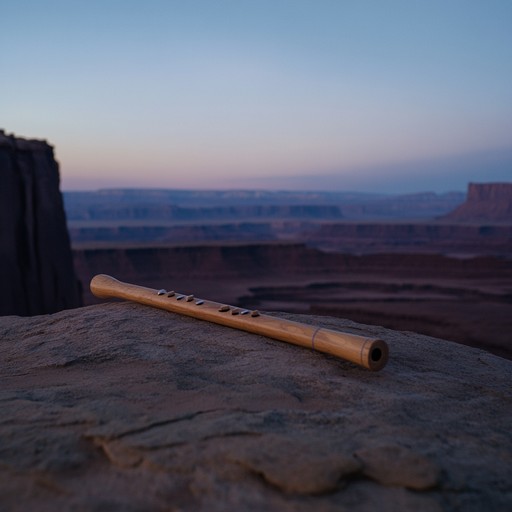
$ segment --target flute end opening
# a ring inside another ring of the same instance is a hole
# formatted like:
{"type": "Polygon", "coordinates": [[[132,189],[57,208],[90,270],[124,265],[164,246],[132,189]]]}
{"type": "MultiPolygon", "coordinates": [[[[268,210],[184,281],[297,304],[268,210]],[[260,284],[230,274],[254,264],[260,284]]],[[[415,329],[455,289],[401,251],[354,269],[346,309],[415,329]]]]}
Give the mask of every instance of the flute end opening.
{"type": "Polygon", "coordinates": [[[368,366],[370,370],[375,371],[381,370],[387,363],[388,359],[388,352],[389,352],[387,344],[381,340],[375,340],[372,344],[368,356],[368,366]]]}
{"type": "Polygon", "coordinates": [[[371,352],[370,356],[372,361],[375,362],[379,362],[382,357],[382,351],[380,348],[376,347],[371,352]]]}

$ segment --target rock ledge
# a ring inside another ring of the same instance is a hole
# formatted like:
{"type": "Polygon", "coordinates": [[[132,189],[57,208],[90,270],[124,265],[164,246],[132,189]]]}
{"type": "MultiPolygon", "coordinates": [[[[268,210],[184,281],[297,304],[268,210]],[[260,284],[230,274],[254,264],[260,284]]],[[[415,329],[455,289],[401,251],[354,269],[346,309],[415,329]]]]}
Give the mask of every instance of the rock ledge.
{"type": "Polygon", "coordinates": [[[355,333],[366,332],[387,340],[391,353],[389,365],[380,373],[371,373],[334,358],[251,334],[130,303],[111,303],[36,317],[0,317],[1,372],[0,465],[0,501],[3,510],[148,511],[289,511],[510,510],[512,499],[512,421],[511,362],[476,349],[408,332],[397,332],[333,318],[290,315],[284,317],[355,333]]]}

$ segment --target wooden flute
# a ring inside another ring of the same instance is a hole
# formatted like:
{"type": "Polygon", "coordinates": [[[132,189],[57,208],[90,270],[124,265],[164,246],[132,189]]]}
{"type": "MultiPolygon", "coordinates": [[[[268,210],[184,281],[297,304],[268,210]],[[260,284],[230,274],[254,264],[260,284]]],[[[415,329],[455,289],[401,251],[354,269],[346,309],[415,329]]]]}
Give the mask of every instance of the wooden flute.
{"type": "Polygon", "coordinates": [[[388,358],[388,346],[383,340],[350,334],[261,314],[256,310],[250,310],[197,298],[192,295],[181,294],[174,291],[157,290],[122,282],[108,275],[100,274],[92,278],[90,285],[91,291],[97,298],[119,298],[212,322],[265,336],[336,356],[373,371],[378,371],[384,367],[388,358]]]}

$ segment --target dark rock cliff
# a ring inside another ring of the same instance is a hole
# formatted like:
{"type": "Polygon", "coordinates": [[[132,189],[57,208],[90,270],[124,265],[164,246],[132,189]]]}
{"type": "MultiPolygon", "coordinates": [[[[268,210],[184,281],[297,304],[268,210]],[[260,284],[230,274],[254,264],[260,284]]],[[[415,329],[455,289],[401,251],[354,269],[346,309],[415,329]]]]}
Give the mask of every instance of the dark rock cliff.
{"type": "Polygon", "coordinates": [[[484,183],[482,184],[470,183],[468,187],[468,193],[466,202],[444,217],[443,219],[456,221],[469,222],[476,222],[480,221],[491,222],[500,222],[512,223],[512,183],[484,183]]]}
{"type": "Polygon", "coordinates": [[[81,301],[76,277],[74,271],[61,194],[59,188],[59,170],[53,154],[53,148],[44,141],[21,139],[0,130],[0,282],[2,286],[0,297],[0,315],[31,315],[51,313],[64,309],[79,306],[81,301]]]}

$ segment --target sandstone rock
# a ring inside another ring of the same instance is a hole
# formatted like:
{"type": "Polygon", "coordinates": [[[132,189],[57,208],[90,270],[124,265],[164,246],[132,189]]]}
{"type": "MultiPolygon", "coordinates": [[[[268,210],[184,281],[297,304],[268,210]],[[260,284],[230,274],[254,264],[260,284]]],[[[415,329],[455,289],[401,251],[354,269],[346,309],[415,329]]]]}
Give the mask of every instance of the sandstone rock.
{"type": "Polygon", "coordinates": [[[0,130],[0,281],[3,290],[0,296],[0,315],[30,315],[50,313],[80,305],[80,296],[74,272],[70,246],[59,185],[58,165],[53,156],[53,148],[43,141],[19,139],[0,130]]]}
{"type": "Polygon", "coordinates": [[[388,446],[370,447],[359,450],[354,454],[358,459],[362,460],[364,469],[363,473],[367,476],[385,485],[395,485],[417,490],[425,490],[435,487],[438,482],[439,476],[439,467],[427,458],[407,448],[397,445],[390,445],[388,446]]]}
{"type": "Polygon", "coordinates": [[[474,222],[496,222],[512,224],[512,183],[470,183],[468,189],[467,200],[452,212],[442,218],[451,221],[474,222]]]}
{"type": "Polygon", "coordinates": [[[0,375],[0,501],[2,510],[153,511],[291,511],[510,510],[512,503],[512,419],[511,362],[479,350],[408,332],[397,332],[334,318],[291,315],[285,317],[359,334],[363,332],[386,339],[390,347],[390,361],[384,370],[374,374],[332,357],[248,333],[130,303],[113,303],[66,311],[48,316],[0,318],[0,375]]]}
{"type": "Polygon", "coordinates": [[[262,476],[265,481],[286,493],[293,493],[307,495],[323,494],[337,490],[344,479],[358,475],[361,471],[362,465],[353,455],[333,454],[328,451],[326,446],[319,450],[317,445],[301,438],[300,436],[294,437],[280,435],[276,436],[270,434],[265,437],[265,445],[263,450],[260,441],[248,446],[248,450],[239,454],[234,460],[256,474],[262,476]]]}

